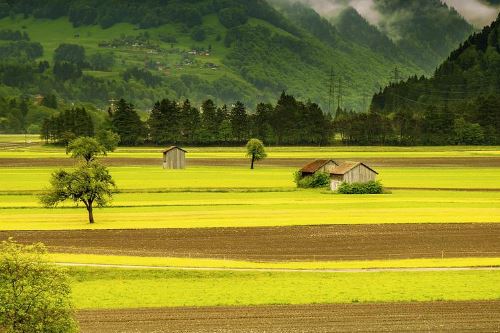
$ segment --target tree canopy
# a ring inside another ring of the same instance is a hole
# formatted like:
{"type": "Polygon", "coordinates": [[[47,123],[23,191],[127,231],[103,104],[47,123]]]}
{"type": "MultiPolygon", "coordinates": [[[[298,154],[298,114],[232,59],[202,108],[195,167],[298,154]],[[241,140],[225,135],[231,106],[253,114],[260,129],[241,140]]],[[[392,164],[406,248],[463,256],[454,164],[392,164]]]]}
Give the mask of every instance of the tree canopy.
{"type": "Polygon", "coordinates": [[[46,248],[41,244],[23,246],[9,239],[0,243],[0,332],[18,333],[70,333],[78,331],[71,302],[71,290],[68,277],[64,270],[48,261],[46,248]]]}
{"type": "Polygon", "coordinates": [[[98,207],[104,207],[108,205],[112,198],[115,187],[115,183],[106,167],[94,161],[83,165],[79,167],[74,171],[59,170],[53,173],[50,182],[51,187],[42,195],[40,199],[42,204],[46,207],[54,207],[58,204],[69,200],[78,203],[83,203],[87,209],[89,222],[93,225],[94,221],[93,210],[95,204],[98,207]]]}
{"type": "Polygon", "coordinates": [[[259,161],[264,159],[268,156],[267,155],[265,151],[264,144],[258,139],[250,139],[247,143],[246,147],[247,151],[247,156],[250,157],[251,161],[251,169],[254,169],[254,162],[259,161]]]}

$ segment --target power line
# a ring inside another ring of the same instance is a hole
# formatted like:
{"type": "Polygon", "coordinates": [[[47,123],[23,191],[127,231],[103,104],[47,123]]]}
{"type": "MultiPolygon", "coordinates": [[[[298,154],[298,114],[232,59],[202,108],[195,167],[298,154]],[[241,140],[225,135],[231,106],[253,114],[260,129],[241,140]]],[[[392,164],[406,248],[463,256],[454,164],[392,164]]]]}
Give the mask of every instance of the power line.
{"type": "Polygon", "coordinates": [[[338,96],[338,109],[341,109],[342,103],[342,79],[339,75],[338,84],[338,89],[339,87],[338,96]]]}
{"type": "Polygon", "coordinates": [[[329,83],[329,88],[328,105],[329,113],[332,114],[333,114],[333,108],[335,100],[335,82],[334,84],[335,75],[333,69],[333,67],[330,72],[329,83]]]}

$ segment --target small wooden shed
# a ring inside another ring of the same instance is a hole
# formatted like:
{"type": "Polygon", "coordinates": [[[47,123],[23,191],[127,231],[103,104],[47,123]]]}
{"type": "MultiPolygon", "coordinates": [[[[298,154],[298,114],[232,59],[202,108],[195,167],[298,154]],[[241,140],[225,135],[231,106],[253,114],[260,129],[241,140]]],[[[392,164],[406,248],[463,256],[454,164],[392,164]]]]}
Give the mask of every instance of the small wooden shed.
{"type": "Polygon", "coordinates": [[[342,182],[349,183],[364,183],[376,180],[378,172],[362,162],[340,162],[333,160],[328,160],[316,160],[304,166],[300,171],[302,178],[320,172],[326,173],[330,175],[330,186],[332,191],[336,191],[342,182]]]}
{"type": "Polygon", "coordinates": [[[163,169],[186,169],[186,156],[187,151],[179,147],[175,146],[172,146],[167,148],[167,149],[163,151],[163,169]]]}
{"type": "Polygon", "coordinates": [[[330,172],[331,182],[331,187],[332,191],[336,191],[341,183],[364,183],[372,181],[375,181],[378,174],[378,172],[374,170],[370,167],[363,163],[359,162],[344,162],[339,165],[330,172]]]}

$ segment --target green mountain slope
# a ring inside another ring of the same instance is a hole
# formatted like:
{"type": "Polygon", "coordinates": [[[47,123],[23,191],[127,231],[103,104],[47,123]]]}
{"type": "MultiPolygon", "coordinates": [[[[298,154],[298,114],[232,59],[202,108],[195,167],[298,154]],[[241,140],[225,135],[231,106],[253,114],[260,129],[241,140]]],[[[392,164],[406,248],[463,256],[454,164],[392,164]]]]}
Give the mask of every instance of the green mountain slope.
{"type": "MultiPolygon", "coordinates": [[[[24,66],[24,76],[15,82],[2,80],[2,95],[12,96],[17,94],[42,95],[54,94],[67,101],[86,101],[105,107],[109,100],[121,97],[134,101],[140,108],[149,108],[159,97],[189,98],[197,102],[207,98],[229,103],[240,100],[252,107],[259,101],[273,100],[283,89],[301,98],[317,101],[324,106],[328,105],[329,77],[331,67],[342,81],[343,105],[358,109],[363,108],[363,96],[370,94],[387,81],[387,73],[396,65],[402,65],[405,74],[420,72],[419,68],[409,63],[389,59],[363,45],[345,40],[338,36],[333,26],[309,8],[298,8],[283,15],[263,1],[214,1],[200,0],[187,2],[159,0],[138,1],[52,0],[39,3],[21,0],[12,4],[8,11],[0,9],[0,30],[10,29],[27,33],[32,43],[40,43],[43,48],[42,56],[27,59],[10,54],[2,61],[11,64],[15,63],[24,66]],[[56,66],[54,58],[55,51],[62,43],[84,46],[85,57],[76,69],[67,64],[56,66]],[[48,61],[43,71],[39,71],[41,61],[48,61]]],[[[3,41],[0,43],[20,43],[17,41],[3,41]]]]}
{"type": "Polygon", "coordinates": [[[399,120],[410,133],[416,137],[423,132],[423,137],[429,143],[449,143],[453,136],[459,136],[458,143],[472,143],[476,142],[496,143],[500,142],[500,15],[497,20],[478,33],[474,34],[470,37],[448,56],[447,60],[439,66],[432,77],[428,78],[415,76],[404,82],[392,84],[373,97],[372,111],[391,116],[399,120]]]}

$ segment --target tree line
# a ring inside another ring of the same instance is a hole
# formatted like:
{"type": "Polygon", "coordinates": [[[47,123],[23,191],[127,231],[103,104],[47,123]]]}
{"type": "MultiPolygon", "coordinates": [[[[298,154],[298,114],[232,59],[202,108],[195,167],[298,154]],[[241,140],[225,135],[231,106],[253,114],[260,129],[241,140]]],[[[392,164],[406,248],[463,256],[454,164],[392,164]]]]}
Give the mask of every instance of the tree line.
{"type": "MultiPolygon", "coordinates": [[[[238,101],[231,105],[217,105],[210,99],[204,101],[200,107],[195,107],[189,100],[181,101],[166,99],[156,102],[144,121],[132,104],[122,99],[109,108],[106,123],[99,126],[119,134],[121,145],[135,145],[147,143],[157,145],[177,144],[188,145],[227,145],[243,143],[256,136],[268,144],[285,145],[324,145],[329,143],[332,133],[332,120],[316,103],[299,101],[283,92],[276,104],[259,104],[254,112],[250,113],[244,104],[238,101]]],[[[83,108],[74,108],[45,119],[42,126],[41,137],[48,143],[66,144],[76,137],[95,135],[95,126],[89,113],[83,108]]]]}

